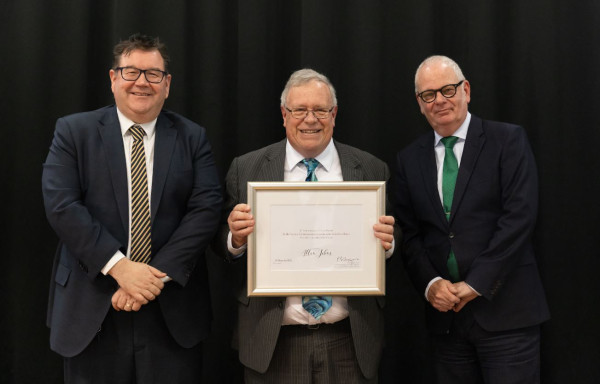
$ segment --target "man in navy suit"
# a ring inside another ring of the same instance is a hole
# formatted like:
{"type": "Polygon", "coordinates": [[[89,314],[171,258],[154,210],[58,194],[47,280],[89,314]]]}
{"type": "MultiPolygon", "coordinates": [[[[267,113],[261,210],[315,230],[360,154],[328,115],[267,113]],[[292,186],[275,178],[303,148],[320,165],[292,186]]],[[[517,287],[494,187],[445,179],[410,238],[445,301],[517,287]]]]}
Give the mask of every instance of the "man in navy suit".
{"type": "Polygon", "coordinates": [[[201,342],[208,334],[211,317],[204,252],[218,226],[222,198],[216,169],[205,129],[179,115],[162,109],[169,92],[171,76],[168,72],[169,59],[164,44],[157,39],[137,34],[115,45],[113,67],[109,72],[116,105],[60,118],[57,122],[54,137],[43,170],[42,185],[47,218],[60,239],[53,267],[47,322],[51,330],[50,347],[64,357],[65,383],[197,383],[201,377],[201,342]],[[135,125],[143,139],[145,163],[149,204],[145,205],[150,218],[150,262],[131,261],[131,169],[133,137],[130,128],[135,125]]]}
{"type": "Polygon", "coordinates": [[[415,76],[416,98],[421,111],[433,129],[400,152],[397,157],[395,199],[395,213],[403,232],[403,259],[414,285],[427,301],[427,323],[432,336],[436,374],[439,383],[517,383],[530,384],[539,382],[539,355],[540,323],[550,318],[531,241],[537,214],[538,188],[535,161],[523,128],[515,125],[483,120],[469,113],[470,85],[455,62],[445,56],[431,56],[420,65],[415,76]],[[448,191],[448,183],[454,173],[455,183],[448,191]]]}

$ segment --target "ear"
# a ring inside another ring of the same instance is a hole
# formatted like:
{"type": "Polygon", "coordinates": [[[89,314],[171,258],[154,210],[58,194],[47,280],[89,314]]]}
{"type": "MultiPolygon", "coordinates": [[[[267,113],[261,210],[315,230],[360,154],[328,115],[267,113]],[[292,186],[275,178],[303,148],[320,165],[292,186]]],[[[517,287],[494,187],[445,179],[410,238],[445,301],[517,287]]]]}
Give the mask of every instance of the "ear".
{"type": "Polygon", "coordinates": [[[109,71],[109,75],[111,82],[111,89],[114,94],[115,91],[115,83],[117,79],[117,71],[113,70],[115,69],[110,69],[109,71]]]}
{"type": "Polygon", "coordinates": [[[418,95],[416,95],[416,100],[419,106],[420,111],[424,116],[425,114],[425,105],[426,105],[418,95]]]}
{"type": "Polygon", "coordinates": [[[284,128],[286,125],[286,119],[288,111],[286,110],[284,106],[280,106],[281,114],[282,114],[283,124],[284,128]]]}
{"type": "Polygon", "coordinates": [[[172,80],[171,74],[168,74],[165,79],[166,83],[165,87],[165,99],[168,98],[170,89],[171,78],[172,80]]]}
{"type": "Polygon", "coordinates": [[[468,80],[465,80],[463,84],[464,89],[465,93],[465,97],[466,97],[467,104],[470,103],[470,84],[468,80]]]}

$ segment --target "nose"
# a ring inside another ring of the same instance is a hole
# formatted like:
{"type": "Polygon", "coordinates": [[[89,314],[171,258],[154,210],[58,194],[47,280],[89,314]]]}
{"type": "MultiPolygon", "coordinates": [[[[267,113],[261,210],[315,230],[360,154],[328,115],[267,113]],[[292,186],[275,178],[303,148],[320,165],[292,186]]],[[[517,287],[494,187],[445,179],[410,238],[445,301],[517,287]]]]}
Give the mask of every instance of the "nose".
{"type": "Polygon", "coordinates": [[[135,82],[136,85],[147,85],[149,84],[146,78],[145,73],[141,73],[137,80],[135,82]]]}
{"type": "Polygon", "coordinates": [[[314,111],[312,110],[308,110],[308,113],[306,117],[305,116],[305,121],[311,122],[315,122],[319,119],[317,119],[314,111]]]}

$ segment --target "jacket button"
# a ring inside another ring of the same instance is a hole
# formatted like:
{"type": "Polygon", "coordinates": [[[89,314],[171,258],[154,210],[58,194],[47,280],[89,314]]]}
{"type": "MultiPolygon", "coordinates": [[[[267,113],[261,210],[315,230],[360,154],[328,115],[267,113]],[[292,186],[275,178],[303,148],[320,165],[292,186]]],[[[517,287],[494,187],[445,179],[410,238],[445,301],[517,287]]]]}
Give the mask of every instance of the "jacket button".
{"type": "Polygon", "coordinates": [[[284,306],[284,305],[283,301],[279,301],[278,306],[279,308],[283,308],[284,306]]]}
{"type": "Polygon", "coordinates": [[[449,238],[452,239],[455,237],[455,234],[452,232],[449,233],[449,238]]]}

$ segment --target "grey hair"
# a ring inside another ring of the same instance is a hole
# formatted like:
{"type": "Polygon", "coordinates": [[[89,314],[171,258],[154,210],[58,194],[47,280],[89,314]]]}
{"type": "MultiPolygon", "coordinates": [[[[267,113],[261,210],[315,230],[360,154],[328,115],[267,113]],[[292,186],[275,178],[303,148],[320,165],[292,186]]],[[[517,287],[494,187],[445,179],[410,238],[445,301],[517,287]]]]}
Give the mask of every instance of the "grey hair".
{"type": "Polygon", "coordinates": [[[305,68],[296,71],[291,75],[286,84],[282,92],[280,100],[281,106],[285,106],[286,101],[289,91],[293,87],[300,86],[308,83],[312,81],[318,81],[328,86],[331,95],[333,106],[337,106],[337,102],[336,93],[335,89],[332,84],[326,76],[309,68],[305,68]]]}
{"type": "Polygon", "coordinates": [[[457,77],[459,81],[466,80],[459,66],[455,61],[450,58],[446,56],[439,55],[435,55],[427,58],[420,64],[416,71],[415,76],[415,93],[418,93],[419,91],[417,87],[417,79],[418,75],[422,68],[435,63],[439,63],[444,64],[449,67],[452,68],[457,77]]]}

